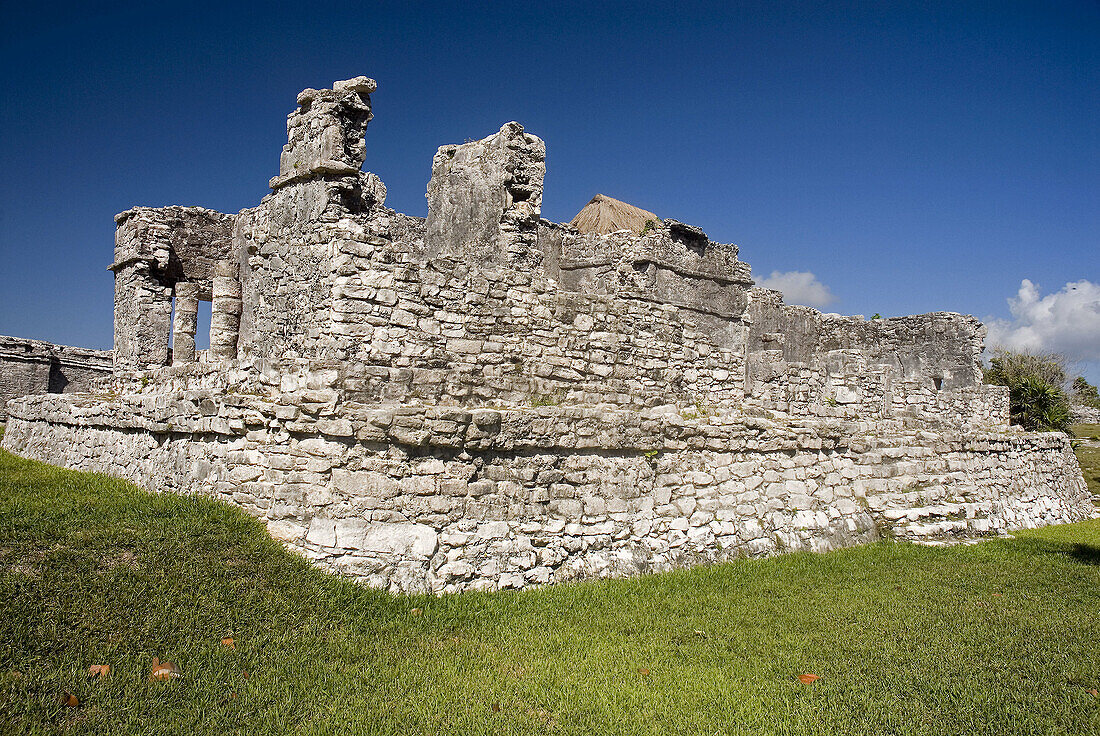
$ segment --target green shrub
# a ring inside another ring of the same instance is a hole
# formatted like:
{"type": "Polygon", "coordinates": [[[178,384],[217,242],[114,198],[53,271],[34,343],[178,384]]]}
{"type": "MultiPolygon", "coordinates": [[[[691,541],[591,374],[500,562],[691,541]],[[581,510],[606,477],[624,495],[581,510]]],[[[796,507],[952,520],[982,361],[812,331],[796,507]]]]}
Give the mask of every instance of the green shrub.
{"type": "Polygon", "coordinates": [[[1011,423],[1019,425],[1030,431],[1054,431],[1069,432],[1070,418],[1069,399],[1064,389],[1066,381],[1065,357],[1057,354],[1038,354],[1026,352],[1012,352],[1001,350],[991,359],[989,367],[984,371],[986,383],[1007,386],[1009,390],[1011,423]]]}
{"type": "Polygon", "coordinates": [[[1015,386],[1010,387],[1010,410],[1013,422],[1033,431],[1067,431],[1070,423],[1069,403],[1065,394],[1060,388],[1035,377],[1027,377],[1015,386]]]}
{"type": "Polygon", "coordinates": [[[1097,386],[1090,384],[1084,377],[1080,377],[1075,378],[1072,384],[1074,402],[1080,404],[1096,408],[1100,408],[1100,393],[1097,386]]]}

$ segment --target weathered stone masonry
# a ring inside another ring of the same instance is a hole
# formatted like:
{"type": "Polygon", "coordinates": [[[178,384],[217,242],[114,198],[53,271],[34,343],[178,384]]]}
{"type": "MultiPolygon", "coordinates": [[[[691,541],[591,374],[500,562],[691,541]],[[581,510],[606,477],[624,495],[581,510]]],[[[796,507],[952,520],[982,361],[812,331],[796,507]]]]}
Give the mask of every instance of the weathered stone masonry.
{"type": "Polygon", "coordinates": [[[110,375],[112,362],[111,351],[104,351],[52,344],[43,341],[4,336],[0,336],[0,422],[6,418],[5,406],[10,399],[29,394],[58,393],[69,393],[88,390],[97,378],[110,375]]]}
{"type": "Polygon", "coordinates": [[[652,221],[636,232],[590,233],[540,219],[546,146],[514,122],[482,141],[441,147],[433,162],[426,221],[389,210],[379,177],[361,170],[375,82],[362,77],[300,94],[271,194],[256,207],[231,216],[199,208],[136,208],[120,215],[116,247],[116,344],[114,376],[97,394],[21,398],[12,402],[4,445],[29,456],[124,477],[156,490],[210,494],[236,503],[262,519],[277,537],[321,564],[397,591],[516,587],[590,576],[626,575],[740,555],[844,546],[882,537],[948,541],[1091,516],[1092,505],[1065,436],[1023,433],[1008,426],[1005,390],[982,385],[978,363],[985,329],[974,318],[948,313],[870,321],[784,305],[780,294],[755,287],[735,245],[713,243],[700,229],[674,220],[652,221]],[[211,351],[194,351],[195,309],[204,298],[212,301],[211,351]]]}
{"type": "Polygon", "coordinates": [[[1065,436],[1020,433],[898,432],[871,436],[853,422],[782,424],[766,419],[686,420],[678,412],[581,407],[512,410],[417,407],[346,406],[324,419],[326,388],[289,391],[274,402],[255,396],[196,391],[170,403],[153,394],[104,402],[68,397],[13,401],[11,439],[23,452],[69,465],[119,476],[163,490],[208,493],[237,504],[267,521],[272,533],[323,564],[399,590],[457,591],[467,588],[515,587],[579,577],[634,574],[741,555],[845,546],[889,535],[916,540],[951,540],[1088,517],[1078,469],[1065,436]]]}

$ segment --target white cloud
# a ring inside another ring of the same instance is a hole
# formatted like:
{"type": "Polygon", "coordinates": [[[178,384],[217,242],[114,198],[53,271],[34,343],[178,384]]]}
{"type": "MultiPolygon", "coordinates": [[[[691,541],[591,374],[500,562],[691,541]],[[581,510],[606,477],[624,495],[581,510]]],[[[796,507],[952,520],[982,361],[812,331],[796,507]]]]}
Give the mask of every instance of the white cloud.
{"type": "Polygon", "coordinates": [[[773,271],[768,277],[757,282],[758,286],[782,292],[787,303],[816,307],[825,307],[836,301],[836,297],[832,293],[828,286],[818,281],[816,276],[811,272],[792,271],[786,272],[773,271]]]}
{"type": "Polygon", "coordinates": [[[1042,296],[1038,285],[1024,278],[1016,296],[1008,299],[1012,320],[999,319],[987,321],[988,331],[987,346],[1019,350],[1062,352],[1072,361],[1100,361],[1100,284],[1084,280],[1067,283],[1060,291],[1042,296]]]}

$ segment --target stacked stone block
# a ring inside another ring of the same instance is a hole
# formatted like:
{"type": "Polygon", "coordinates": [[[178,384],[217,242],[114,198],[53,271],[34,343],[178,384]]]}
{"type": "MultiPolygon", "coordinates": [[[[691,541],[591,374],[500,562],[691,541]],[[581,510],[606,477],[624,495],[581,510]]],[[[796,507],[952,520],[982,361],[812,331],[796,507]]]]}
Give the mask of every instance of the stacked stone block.
{"type": "Polygon", "coordinates": [[[0,421],[6,420],[6,405],[9,400],[29,394],[68,393],[90,390],[99,379],[111,376],[112,352],[52,344],[41,341],[0,335],[0,421]]]}
{"type": "Polygon", "coordinates": [[[1026,434],[1008,427],[1006,390],[981,385],[978,363],[985,330],[975,319],[947,312],[871,321],[785,305],[779,293],[756,288],[736,245],[715,243],[699,228],[667,218],[640,231],[592,235],[540,219],[546,148],[541,140],[512,122],[484,140],[440,147],[433,163],[426,220],[387,210],[382,181],[362,169],[374,81],[361,77],[299,94],[270,196],[234,216],[197,208],[135,208],[119,215],[116,242],[116,371],[100,395],[24,398],[14,402],[4,445],[29,456],[124,477],[159,491],[209,494],[244,507],[293,548],[327,567],[393,590],[442,592],[520,587],[582,577],[626,575],[783,550],[822,550],[885,537],[940,543],[1089,517],[1094,512],[1068,441],[1063,435],[1026,434]],[[205,357],[193,350],[197,301],[212,300],[211,349],[205,357]],[[175,330],[174,360],[168,365],[168,329],[175,330]]]}
{"type": "Polygon", "coordinates": [[[181,282],[175,286],[173,329],[173,341],[172,360],[173,364],[181,364],[193,362],[196,358],[196,337],[199,302],[199,284],[192,282],[181,282]]]}
{"type": "Polygon", "coordinates": [[[939,543],[1090,517],[1091,503],[1067,437],[1058,434],[898,431],[869,435],[854,421],[801,426],[744,417],[685,418],[669,408],[641,411],[579,406],[505,410],[342,404],[332,388],[336,375],[315,374],[307,379],[318,388],[274,392],[270,397],[195,391],[119,399],[113,406],[69,396],[16,400],[5,444],[27,455],[133,480],[160,491],[207,493],[237,504],[265,521],[274,535],[323,565],[397,592],[514,588],[578,578],[630,575],[743,556],[798,550],[822,551],[883,538],[939,543]]]}
{"type": "Polygon", "coordinates": [[[217,263],[212,288],[212,302],[210,344],[211,354],[216,360],[234,360],[237,356],[237,345],[240,328],[240,317],[242,310],[241,289],[236,262],[229,260],[222,260],[217,263]]]}

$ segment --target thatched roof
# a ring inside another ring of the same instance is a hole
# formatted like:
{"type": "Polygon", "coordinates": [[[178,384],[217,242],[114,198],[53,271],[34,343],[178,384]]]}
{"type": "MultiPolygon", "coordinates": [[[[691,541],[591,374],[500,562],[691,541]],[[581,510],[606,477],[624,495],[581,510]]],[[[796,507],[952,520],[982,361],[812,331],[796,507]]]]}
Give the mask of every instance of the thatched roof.
{"type": "Polygon", "coordinates": [[[643,231],[648,220],[660,226],[660,219],[653,213],[602,194],[597,194],[573,219],[569,224],[583,233],[606,234],[620,230],[629,230],[639,234],[643,231]]]}

